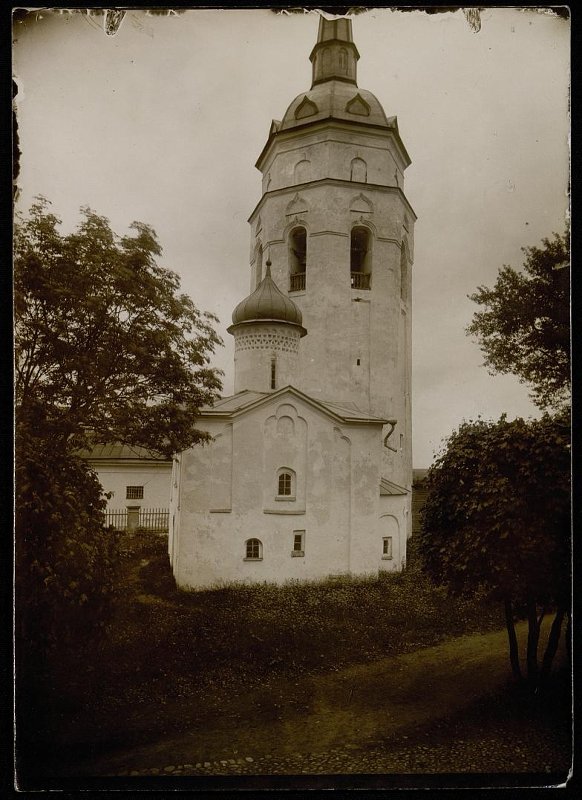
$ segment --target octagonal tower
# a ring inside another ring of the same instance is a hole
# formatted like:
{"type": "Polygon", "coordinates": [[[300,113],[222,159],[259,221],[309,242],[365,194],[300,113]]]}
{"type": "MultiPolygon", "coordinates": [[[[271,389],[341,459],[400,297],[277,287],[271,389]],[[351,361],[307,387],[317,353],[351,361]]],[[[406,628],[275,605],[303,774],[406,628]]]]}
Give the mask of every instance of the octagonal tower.
{"type": "Polygon", "coordinates": [[[383,470],[385,477],[410,490],[412,477],[411,446],[411,274],[415,215],[404,193],[404,172],[411,161],[399,134],[396,116],[387,116],[375,95],[357,86],[358,51],[353,41],[351,19],[320,19],[317,41],[311,53],[312,86],[292,100],[280,121],[273,120],[266,143],[255,166],[262,172],[262,196],[251,216],[251,289],[259,286],[263,278],[262,253],[269,248],[274,283],[300,310],[309,336],[300,343],[295,384],[301,391],[321,400],[353,405],[365,412],[394,421],[384,431],[383,470]]]}

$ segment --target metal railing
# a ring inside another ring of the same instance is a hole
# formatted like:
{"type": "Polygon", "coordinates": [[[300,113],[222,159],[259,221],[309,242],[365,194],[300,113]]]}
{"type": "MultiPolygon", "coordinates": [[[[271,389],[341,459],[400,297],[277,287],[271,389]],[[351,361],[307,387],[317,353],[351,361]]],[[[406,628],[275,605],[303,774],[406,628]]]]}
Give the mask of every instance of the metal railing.
{"type": "Polygon", "coordinates": [[[356,289],[361,289],[370,290],[370,273],[356,272],[351,271],[350,275],[351,283],[351,288],[356,289]]]}
{"type": "Polygon", "coordinates": [[[106,528],[111,526],[116,530],[134,530],[138,528],[142,528],[149,531],[162,532],[167,532],[169,525],[169,509],[154,509],[140,508],[138,509],[120,509],[108,510],[105,512],[106,522],[106,528]]]}
{"type": "Polygon", "coordinates": [[[290,291],[294,291],[305,290],[306,280],[306,275],[303,271],[303,273],[296,273],[290,275],[290,291]]]}
{"type": "MultiPolygon", "coordinates": [[[[366,290],[370,290],[371,274],[369,273],[351,271],[350,276],[350,280],[351,288],[355,289],[366,290]]],[[[305,290],[306,286],[306,273],[296,273],[290,275],[289,291],[298,291],[305,290]]]]}

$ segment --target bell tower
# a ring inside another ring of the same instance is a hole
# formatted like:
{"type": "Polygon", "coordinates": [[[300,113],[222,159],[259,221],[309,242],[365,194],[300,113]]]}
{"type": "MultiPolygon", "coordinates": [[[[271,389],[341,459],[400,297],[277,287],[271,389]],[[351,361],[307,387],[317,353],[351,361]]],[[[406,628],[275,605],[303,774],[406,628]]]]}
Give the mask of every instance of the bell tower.
{"type": "Polygon", "coordinates": [[[249,220],[251,227],[251,293],[263,282],[262,252],[270,251],[272,280],[300,311],[309,335],[299,341],[294,386],[314,398],[351,407],[390,420],[383,433],[382,477],[411,489],[411,276],[415,214],[404,193],[404,173],[411,161],[399,134],[396,116],[387,116],[375,95],[357,86],[358,51],[353,40],[351,19],[330,20],[320,17],[316,46],[311,50],[312,87],[294,98],[280,121],[272,120],[267,141],[256,164],[262,175],[262,196],[249,220]]]}

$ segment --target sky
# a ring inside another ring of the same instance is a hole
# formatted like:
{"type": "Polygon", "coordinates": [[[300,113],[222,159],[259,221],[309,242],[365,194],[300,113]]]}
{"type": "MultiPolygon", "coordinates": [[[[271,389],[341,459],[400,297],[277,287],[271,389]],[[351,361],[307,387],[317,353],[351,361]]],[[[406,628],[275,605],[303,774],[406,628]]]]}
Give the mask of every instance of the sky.
{"type": "MultiPolygon", "coordinates": [[[[155,228],[164,253],[160,262],[180,275],[183,289],[201,310],[216,312],[225,346],[216,353],[213,364],[224,371],[224,395],[233,391],[233,339],[226,331],[234,306],[250,292],[248,217],[261,196],[261,175],[253,166],[266,141],[271,119],[280,119],[295,96],[311,86],[309,54],[317,38],[318,12],[289,13],[258,9],[192,9],[178,15],[152,16],[144,10],[127,11],[116,35],[105,35],[102,15],[88,9],[73,12],[37,11],[14,23],[13,69],[18,86],[16,103],[21,154],[17,206],[25,212],[39,193],[49,198],[66,234],[78,224],[82,205],[108,218],[119,235],[136,219],[155,228]]],[[[397,115],[400,134],[413,162],[405,174],[404,191],[416,213],[413,280],[413,465],[428,467],[443,441],[465,419],[540,415],[528,398],[528,389],[512,376],[489,376],[478,344],[464,333],[477,307],[468,297],[481,285],[492,286],[502,265],[522,266],[522,247],[541,245],[541,239],[564,231],[568,213],[570,23],[545,10],[524,7],[482,9],[480,31],[472,30],[462,11],[433,14],[370,8],[352,18],[354,40],[359,50],[358,86],[376,94],[388,116],[397,115]]]]}

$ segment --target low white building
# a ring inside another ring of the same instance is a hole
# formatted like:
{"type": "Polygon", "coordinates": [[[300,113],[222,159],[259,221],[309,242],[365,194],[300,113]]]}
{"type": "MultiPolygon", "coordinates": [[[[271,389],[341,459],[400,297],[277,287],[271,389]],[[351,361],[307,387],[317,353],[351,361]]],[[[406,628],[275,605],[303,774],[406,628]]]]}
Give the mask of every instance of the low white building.
{"type": "Polygon", "coordinates": [[[144,448],[116,443],[112,444],[97,444],[91,449],[80,454],[96,472],[104,491],[108,495],[106,512],[110,521],[118,527],[128,528],[143,527],[167,530],[167,522],[170,500],[172,461],[154,456],[144,448]]]}
{"type": "Polygon", "coordinates": [[[292,100],[281,120],[274,120],[256,166],[263,173],[262,196],[251,215],[250,295],[236,307],[229,332],[235,337],[235,394],[203,410],[197,426],[213,435],[212,444],[193,448],[175,457],[172,484],[169,551],[178,586],[201,588],[232,581],[281,582],[290,579],[316,579],[335,574],[371,574],[404,566],[411,527],[411,303],[414,213],[404,193],[404,172],[410,162],[394,116],[388,117],[373,94],[357,88],[356,72],[358,56],[349,19],[320,19],[317,42],[312,51],[312,87],[292,100]]]}

